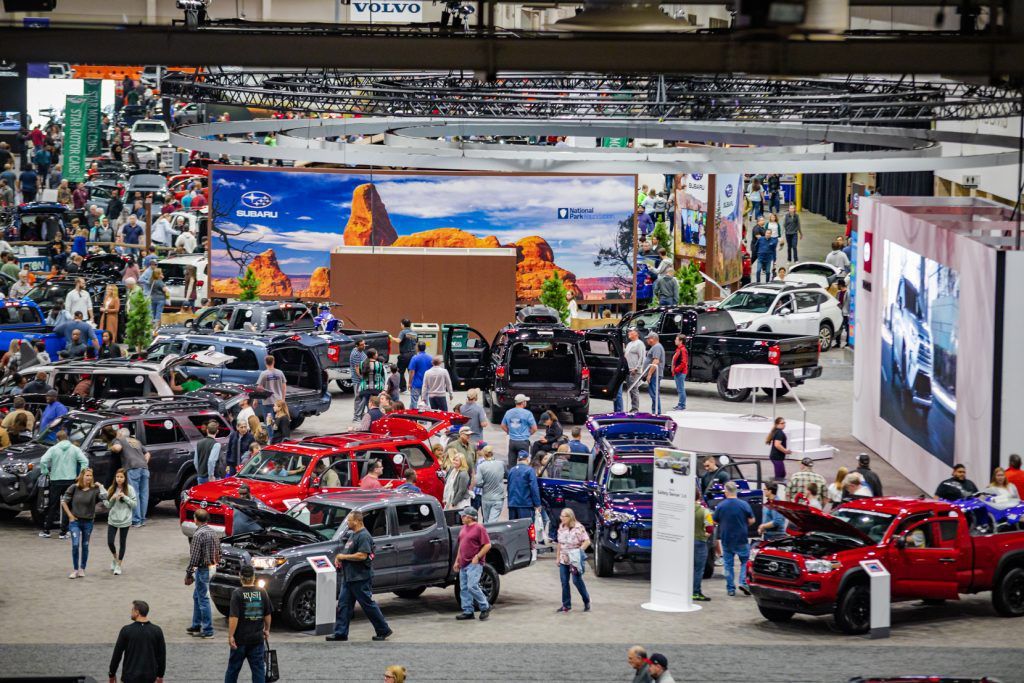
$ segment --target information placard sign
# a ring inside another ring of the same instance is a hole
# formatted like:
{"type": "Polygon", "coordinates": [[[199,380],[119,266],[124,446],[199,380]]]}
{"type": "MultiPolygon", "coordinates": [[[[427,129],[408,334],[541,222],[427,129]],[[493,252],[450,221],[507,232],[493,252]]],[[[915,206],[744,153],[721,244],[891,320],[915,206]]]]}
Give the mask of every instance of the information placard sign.
{"type": "Polygon", "coordinates": [[[696,452],[657,448],[654,453],[654,486],[652,525],[650,602],[643,604],[644,609],[669,612],[686,612],[700,610],[701,606],[692,604],[694,534],[695,528],[695,504],[696,452]]]}

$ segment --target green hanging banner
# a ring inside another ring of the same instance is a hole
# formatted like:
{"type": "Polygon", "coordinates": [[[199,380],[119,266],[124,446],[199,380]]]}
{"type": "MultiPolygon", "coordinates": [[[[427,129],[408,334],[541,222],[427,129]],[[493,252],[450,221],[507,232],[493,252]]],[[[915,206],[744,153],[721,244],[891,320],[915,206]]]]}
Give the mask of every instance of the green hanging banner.
{"type": "Polygon", "coordinates": [[[80,96],[68,95],[66,99],[65,114],[65,135],[63,145],[63,178],[71,182],[84,182],[86,178],[86,162],[88,146],[87,135],[87,119],[89,112],[88,98],[84,95],[80,96]]]}
{"type": "Polygon", "coordinates": [[[100,108],[102,83],[101,79],[84,79],[84,94],[88,102],[87,125],[87,153],[90,157],[102,154],[101,106],[100,108]]]}
{"type": "Polygon", "coordinates": [[[628,148],[629,138],[620,137],[616,138],[605,137],[607,138],[602,138],[601,147],[608,148],[628,148]]]}

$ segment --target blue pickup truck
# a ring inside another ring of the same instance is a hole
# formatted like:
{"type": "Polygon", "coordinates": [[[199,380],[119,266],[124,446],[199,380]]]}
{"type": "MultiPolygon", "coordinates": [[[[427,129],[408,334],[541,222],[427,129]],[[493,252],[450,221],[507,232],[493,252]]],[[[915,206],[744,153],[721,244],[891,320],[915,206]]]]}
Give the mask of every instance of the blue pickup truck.
{"type": "MultiPolygon", "coordinates": [[[[654,457],[654,448],[674,448],[676,424],[670,417],[648,414],[611,413],[591,417],[586,424],[596,444],[590,453],[572,453],[566,460],[550,459],[539,478],[542,504],[555,524],[562,508],[570,507],[593,538],[595,570],[598,576],[612,576],[616,560],[649,562],[651,551],[654,457]]],[[[721,482],[732,479],[737,483],[740,497],[748,501],[759,518],[763,500],[759,472],[754,485],[742,478],[741,463],[733,463],[721,468],[722,475],[703,494],[712,509],[723,496],[721,482]]]]}
{"type": "Polygon", "coordinates": [[[38,340],[43,340],[47,352],[53,360],[57,360],[57,353],[66,347],[66,340],[54,332],[54,327],[45,323],[45,317],[37,304],[28,298],[21,300],[4,300],[0,309],[0,349],[7,350],[13,340],[20,340],[34,344],[38,340]]]}

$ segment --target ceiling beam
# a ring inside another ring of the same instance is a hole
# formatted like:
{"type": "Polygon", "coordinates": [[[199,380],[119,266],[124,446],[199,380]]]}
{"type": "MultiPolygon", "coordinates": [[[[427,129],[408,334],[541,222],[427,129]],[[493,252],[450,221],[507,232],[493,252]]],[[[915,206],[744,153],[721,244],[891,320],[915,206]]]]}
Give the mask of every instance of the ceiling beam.
{"type": "Polygon", "coordinates": [[[822,73],[893,74],[943,74],[953,76],[1024,76],[1024,41],[997,37],[954,37],[850,38],[826,41],[786,40],[763,36],[670,34],[595,36],[532,34],[528,37],[500,36],[455,36],[414,32],[371,35],[312,35],[288,32],[227,30],[189,31],[166,27],[123,27],[116,29],[59,28],[31,29],[0,28],[4,59],[12,61],[57,61],[102,64],[134,63],[191,65],[224,64],[258,67],[331,67],[353,69],[462,69],[493,73],[497,71],[580,71],[613,73],[743,73],[774,75],[814,75],[822,73]]]}

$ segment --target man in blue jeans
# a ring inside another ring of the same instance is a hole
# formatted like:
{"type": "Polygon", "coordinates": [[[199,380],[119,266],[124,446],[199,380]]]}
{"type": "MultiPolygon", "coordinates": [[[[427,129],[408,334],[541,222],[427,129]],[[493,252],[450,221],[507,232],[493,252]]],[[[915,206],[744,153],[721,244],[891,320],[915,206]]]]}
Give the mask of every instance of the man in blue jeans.
{"type": "Polygon", "coordinates": [[[257,587],[254,568],[250,565],[244,565],[240,573],[241,586],[233,591],[230,601],[228,628],[230,652],[228,665],[225,676],[225,683],[237,683],[238,677],[244,664],[248,661],[253,683],[265,683],[266,668],[265,661],[265,642],[269,638],[273,608],[269,595],[265,589],[257,587]]]}
{"type": "Polygon", "coordinates": [[[695,506],[695,517],[693,575],[693,582],[692,601],[710,601],[710,598],[702,594],[702,586],[703,574],[706,564],[708,552],[708,535],[706,525],[706,515],[708,511],[699,498],[695,506]]]}
{"type": "Polygon", "coordinates": [[[477,522],[477,511],[471,507],[465,507],[460,514],[463,525],[459,534],[457,555],[452,570],[459,572],[461,612],[455,619],[459,620],[471,620],[475,618],[475,606],[479,607],[481,621],[488,619],[491,607],[480,585],[484,559],[492,546],[487,532],[483,525],[477,522]]]}
{"type": "Polygon", "coordinates": [[[745,566],[749,558],[748,528],[756,522],[753,512],[748,502],[738,499],[736,482],[729,481],[724,484],[725,499],[715,508],[713,518],[718,526],[722,550],[727,592],[728,596],[734,596],[737,585],[744,594],[751,595],[746,580],[745,566]],[[734,581],[735,563],[737,557],[741,563],[738,584],[734,581]]]}
{"type": "Polygon", "coordinates": [[[408,408],[413,409],[417,409],[421,393],[425,374],[432,366],[432,358],[430,354],[426,353],[426,342],[417,342],[417,354],[413,356],[409,363],[408,371],[409,375],[410,401],[408,408]]]}
{"type": "Polygon", "coordinates": [[[210,601],[208,592],[210,575],[208,567],[216,565],[219,559],[219,545],[214,531],[208,526],[209,514],[204,508],[195,511],[194,519],[198,527],[190,542],[190,559],[186,569],[185,586],[194,585],[192,625],[185,630],[191,635],[203,638],[212,638],[214,634],[210,601]]]}
{"type": "Polygon", "coordinates": [[[361,605],[365,614],[375,629],[374,641],[384,641],[393,633],[372,595],[373,570],[372,565],[374,551],[372,535],[365,527],[363,512],[353,511],[346,517],[348,532],[341,552],[335,555],[335,566],[342,571],[342,584],[339,592],[334,633],[326,637],[325,641],[340,642],[347,641],[350,622],[356,601],[361,605]]]}
{"type": "Polygon", "coordinates": [[[137,528],[145,525],[148,505],[150,475],[148,465],[151,455],[138,440],[132,437],[128,429],[122,428],[117,431],[117,437],[110,444],[109,448],[111,452],[120,456],[122,465],[126,472],[128,482],[137,493],[136,505],[132,515],[132,526],[137,528]]]}

